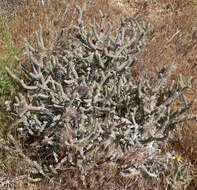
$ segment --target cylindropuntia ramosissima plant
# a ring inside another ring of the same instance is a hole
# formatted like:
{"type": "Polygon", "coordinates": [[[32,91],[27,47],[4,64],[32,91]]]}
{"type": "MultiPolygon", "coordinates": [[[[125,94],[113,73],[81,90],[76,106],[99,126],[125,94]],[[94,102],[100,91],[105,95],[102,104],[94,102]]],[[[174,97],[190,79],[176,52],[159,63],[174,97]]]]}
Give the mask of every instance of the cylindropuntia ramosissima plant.
{"type": "MultiPolygon", "coordinates": [[[[181,76],[171,86],[167,86],[167,80],[171,72],[175,67],[174,65],[163,67],[154,79],[146,76],[141,80],[136,80],[132,75],[131,70],[136,61],[136,57],[141,51],[145,45],[146,35],[149,27],[143,23],[140,24],[131,18],[126,20],[122,18],[120,27],[114,33],[112,23],[105,28],[105,17],[100,10],[101,23],[94,21],[90,26],[90,30],[86,29],[82,20],[82,16],[85,6],[76,8],[78,15],[78,26],[72,25],[64,28],[60,34],[51,44],[47,52],[42,35],[42,26],[36,34],[38,49],[34,48],[25,40],[25,53],[33,69],[28,70],[24,64],[19,62],[27,80],[19,79],[14,73],[7,68],[9,75],[21,85],[27,92],[26,96],[21,93],[15,97],[16,101],[12,108],[19,117],[17,130],[24,143],[21,153],[25,149],[32,149],[35,157],[40,157],[38,162],[32,162],[39,173],[45,176],[51,176],[50,172],[56,173],[67,163],[79,170],[81,176],[88,176],[88,172],[91,167],[99,168],[105,163],[111,164],[115,167],[119,164],[118,175],[124,176],[128,174],[139,175],[143,171],[154,177],[158,177],[160,173],[167,170],[168,159],[166,155],[161,156],[159,143],[164,141],[172,130],[183,121],[182,115],[193,103],[186,103],[185,107],[176,111],[171,110],[171,105],[189,86],[189,81],[184,83],[181,76]]],[[[84,177],[83,185],[87,185],[84,177]]],[[[32,160],[24,156],[28,160],[32,160]]]]}

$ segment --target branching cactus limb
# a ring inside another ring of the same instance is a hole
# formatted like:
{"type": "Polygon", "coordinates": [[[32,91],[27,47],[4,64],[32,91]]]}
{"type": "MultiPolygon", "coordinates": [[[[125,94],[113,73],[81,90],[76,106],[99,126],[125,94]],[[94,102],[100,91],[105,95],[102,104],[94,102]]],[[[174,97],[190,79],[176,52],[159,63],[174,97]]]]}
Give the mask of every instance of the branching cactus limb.
{"type": "Polygon", "coordinates": [[[23,80],[18,78],[14,73],[13,74],[7,66],[6,69],[6,70],[11,77],[15,80],[20,83],[22,87],[28,90],[33,90],[38,88],[35,86],[30,86],[26,85],[24,81],[23,80]]]}

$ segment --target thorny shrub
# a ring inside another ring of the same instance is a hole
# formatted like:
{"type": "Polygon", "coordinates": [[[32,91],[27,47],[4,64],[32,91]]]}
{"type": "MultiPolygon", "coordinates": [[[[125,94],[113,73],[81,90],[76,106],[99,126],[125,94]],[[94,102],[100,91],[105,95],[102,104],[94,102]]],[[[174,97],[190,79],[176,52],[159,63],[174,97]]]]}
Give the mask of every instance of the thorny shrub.
{"type": "MultiPolygon", "coordinates": [[[[194,102],[187,103],[183,93],[189,87],[190,81],[184,82],[181,76],[169,85],[168,78],[176,65],[167,66],[160,69],[155,78],[145,75],[141,80],[136,80],[132,75],[132,67],[136,61],[136,57],[141,51],[145,45],[146,36],[149,26],[142,22],[138,22],[132,18],[122,19],[119,28],[114,32],[112,23],[105,27],[105,15],[100,11],[100,22],[93,21],[89,28],[85,28],[82,18],[85,5],[81,8],[77,6],[77,25],[73,22],[70,26],[66,26],[51,42],[50,48],[46,49],[42,36],[42,27],[35,34],[38,46],[34,48],[25,40],[25,48],[26,62],[30,62],[31,68],[17,59],[21,66],[25,79],[20,79],[10,70],[6,68],[10,76],[26,90],[26,94],[18,92],[14,103],[7,101],[6,105],[18,118],[14,125],[21,143],[17,142],[10,132],[9,137],[17,152],[28,162],[32,165],[29,181],[38,181],[45,177],[49,178],[63,171],[65,167],[76,168],[72,179],[80,178],[82,188],[91,187],[91,182],[94,177],[99,184],[98,173],[103,173],[99,176],[109,182],[110,171],[106,170],[107,166],[113,168],[114,175],[124,177],[131,174],[135,179],[145,173],[151,177],[159,178],[160,174],[165,175],[170,169],[168,162],[170,154],[163,155],[160,148],[168,137],[171,131],[188,118],[182,115],[194,102]],[[172,109],[173,103],[179,96],[183,96],[186,105],[182,109],[176,110],[172,109]],[[26,150],[31,151],[31,155],[25,155],[26,150]]],[[[69,185],[75,187],[76,181],[69,185]]]]}

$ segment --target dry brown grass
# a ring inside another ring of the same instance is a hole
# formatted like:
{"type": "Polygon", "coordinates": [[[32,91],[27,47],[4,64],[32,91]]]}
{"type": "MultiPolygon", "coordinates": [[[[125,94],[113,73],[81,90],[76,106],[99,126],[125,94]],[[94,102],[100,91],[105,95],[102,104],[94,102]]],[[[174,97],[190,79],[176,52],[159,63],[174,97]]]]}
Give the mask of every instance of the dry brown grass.
{"type": "MultiPolygon", "coordinates": [[[[147,3],[142,0],[135,5],[132,0],[128,1],[124,0],[98,0],[96,1],[88,1],[86,13],[84,17],[87,23],[95,17],[98,17],[98,11],[100,10],[109,15],[108,19],[118,23],[121,16],[132,16],[136,18],[144,20],[152,25],[154,29],[149,35],[148,43],[143,52],[139,57],[139,62],[135,70],[136,75],[147,73],[154,74],[155,70],[163,65],[173,64],[177,64],[177,69],[172,78],[172,79],[180,73],[186,78],[193,76],[192,87],[187,93],[187,99],[191,100],[195,98],[197,93],[197,78],[196,74],[197,66],[197,28],[197,7],[191,7],[188,2],[181,0],[173,0],[151,1],[147,3]],[[176,34],[179,29],[180,32],[176,34]]],[[[40,24],[43,25],[45,36],[45,42],[49,41],[49,37],[60,31],[66,25],[70,23],[73,18],[74,4],[82,5],[83,0],[67,0],[71,8],[66,17],[57,16],[64,6],[66,9],[66,5],[61,1],[51,0],[49,8],[44,8],[38,0],[34,4],[32,0],[27,5],[26,1],[21,1],[20,5],[15,0],[7,0],[8,4],[1,9],[6,9],[8,15],[15,12],[14,17],[17,18],[17,26],[12,34],[13,40],[16,45],[20,45],[25,37],[34,44],[33,32],[37,30],[40,24]],[[19,7],[16,9],[16,4],[19,7]]],[[[164,151],[173,150],[182,157],[183,162],[191,162],[192,166],[190,172],[194,179],[189,183],[188,190],[197,189],[197,122],[194,120],[185,123],[180,127],[170,139],[167,145],[164,147],[164,151]]],[[[43,189],[69,189],[69,187],[63,185],[70,179],[71,183],[76,183],[76,189],[83,189],[81,185],[82,182],[76,172],[69,168],[64,171],[56,180],[54,184],[50,184],[46,181],[36,184],[32,184],[25,180],[19,181],[15,184],[15,189],[26,189],[30,190],[43,189]]],[[[19,157],[12,155],[8,155],[4,150],[1,157],[1,170],[4,171],[3,176],[10,176],[15,177],[21,175],[26,168],[25,163],[21,161],[19,157]]],[[[90,185],[89,189],[121,189],[121,187],[113,187],[113,180],[117,180],[118,184],[125,183],[124,187],[133,182],[131,177],[125,180],[118,178],[114,175],[117,172],[111,169],[114,167],[106,166],[106,172],[108,172],[108,178],[102,178],[100,182],[95,175],[90,180],[90,185]],[[102,186],[96,185],[98,182],[102,185],[103,181],[108,181],[107,185],[102,186]]],[[[162,181],[155,184],[147,180],[144,184],[156,189],[161,189],[162,181]]],[[[195,104],[190,111],[191,114],[197,114],[197,106],[195,104]]],[[[183,189],[183,186],[178,187],[179,190],[183,189]]]]}

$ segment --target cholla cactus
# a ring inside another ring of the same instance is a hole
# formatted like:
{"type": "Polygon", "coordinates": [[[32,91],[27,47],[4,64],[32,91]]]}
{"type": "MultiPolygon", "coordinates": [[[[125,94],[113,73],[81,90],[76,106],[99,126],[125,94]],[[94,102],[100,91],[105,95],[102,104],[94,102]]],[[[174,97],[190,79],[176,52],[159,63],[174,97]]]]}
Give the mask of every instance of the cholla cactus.
{"type": "Polygon", "coordinates": [[[64,28],[60,35],[53,41],[48,50],[44,44],[42,34],[42,26],[36,34],[38,49],[33,48],[26,40],[25,44],[27,59],[33,68],[29,71],[24,64],[20,63],[25,74],[26,80],[20,79],[7,68],[9,75],[28,91],[26,96],[19,93],[13,106],[13,110],[18,114],[19,118],[17,131],[21,134],[26,148],[32,147],[41,160],[41,164],[48,164],[48,169],[42,169],[42,173],[47,173],[49,168],[55,173],[67,162],[78,168],[82,176],[86,176],[91,165],[98,167],[104,163],[120,164],[119,173],[123,177],[128,174],[139,175],[143,171],[154,177],[158,177],[160,173],[167,170],[168,157],[160,154],[160,142],[164,141],[172,130],[184,119],[180,117],[193,103],[186,103],[185,107],[180,110],[175,111],[171,109],[171,104],[189,87],[189,80],[185,84],[180,75],[179,80],[168,87],[167,80],[175,65],[168,66],[161,69],[155,78],[146,77],[138,81],[132,76],[131,68],[136,61],[136,57],[145,45],[145,41],[148,28],[144,23],[139,23],[132,19],[122,19],[119,27],[114,33],[112,23],[105,30],[105,16],[100,11],[101,23],[94,21],[90,26],[90,30],[86,29],[82,19],[83,8],[77,7],[78,19],[78,26],[73,25],[64,28]]]}

